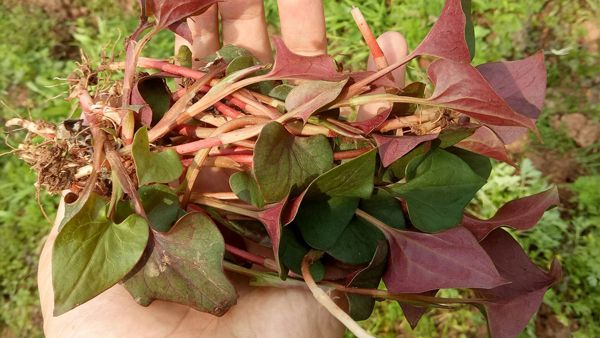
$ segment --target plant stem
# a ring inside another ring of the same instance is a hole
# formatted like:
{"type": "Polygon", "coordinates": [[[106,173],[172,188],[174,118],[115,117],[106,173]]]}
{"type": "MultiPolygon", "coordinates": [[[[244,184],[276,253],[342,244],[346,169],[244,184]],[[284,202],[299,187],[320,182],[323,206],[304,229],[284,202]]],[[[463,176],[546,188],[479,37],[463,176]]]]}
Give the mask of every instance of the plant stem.
{"type": "Polygon", "coordinates": [[[361,327],[345,312],[338,306],[333,301],[315,282],[310,272],[310,266],[314,260],[321,256],[323,253],[312,250],[304,256],[301,267],[302,275],[308,287],[317,301],[328,310],[328,312],[341,322],[345,326],[355,335],[359,338],[375,338],[370,335],[361,327]]]}
{"type": "Polygon", "coordinates": [[[244,208],[240,206],[229,203],[223,202],[223,201],[197,194],[192,194],[190,200],[194,203],[201,205],[205,205],[211,207],[250,217],[255,219],[259,219],[259,214],[257,211],[244,208]]]}
{"type": "Polygon", "coordinates": [[[363,37],[369,48],[372,55],[378,71],[388,66],[388,64],[384,54],[375,37],[367,23],[359,8],[353,6],[351,13],[363,37]]]}

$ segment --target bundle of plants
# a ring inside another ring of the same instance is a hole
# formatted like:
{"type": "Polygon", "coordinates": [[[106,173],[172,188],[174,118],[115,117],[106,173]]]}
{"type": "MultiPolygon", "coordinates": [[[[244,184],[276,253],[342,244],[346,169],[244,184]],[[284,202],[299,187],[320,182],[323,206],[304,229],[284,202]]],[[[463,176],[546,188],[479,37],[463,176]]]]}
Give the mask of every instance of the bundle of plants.
{"type": "Polygon", "coordinates": [[[560,278],[561,268],[555,260],[548,271],[534,265],[506,227],[523,231],[534,226],[546,210],[558,204],[556,188],[506,203],[491,219],[480,219],[464,210],[490,177],[491,159],[512,163],[505,146],[530,130],[537,134],[535,123],[545,98],[546,76],[542,52],[522,60],[471,65],[475,45],[469,10],[463,10],[460,0],[447,0],[440,16],[426,37],[409,55],[389,65],[357,9],[354,13],[380,70],[349,72],[327,55],[308,57],[294,54],[277,38],[274,64],[262,64],[246,50],[228,45],[193,69],[190,51],[183,47],[172,60],[162,60],[139,56],[145,44],[159,31],[170,28],[187,37],[184,21],[215,1],[199,0],[176,1],[154,0],[149,7],[143,3],[140,25],[127,41],[125,62],[107,60],[94,69],[85,63],[69,78],[72,98],[78,100],[82,118],[57,124],[13,118],[8,124],[22,126],[29,132],[16,152],[37,171],[39,185],[54,194],[65,190],[65,211],[52,252],[55,315],[62,315],[120,282],[143,307],[158,299],[179,303],[219,316],[236,304],[236,291],[225,273],[248,275],[256,287],[307,288],[338,319],[360,336],[366,335],[354,321],[370,317],[375,301],[398,301],[413,327],[429,307],[475,306],[485,314],[492,337],[518,336],[538,308],[547,289],[560,278]],[[390,78],[390,72],[419,57],[428,60],[428,83],[415,82],[399,89],[390,78]],[[463,298],[436,297],[437,290],[450,288],[469,289],[463,298]],[[380,109],[366,119],[360,110],[376,103],[380,109]],[[346,306],[340,307],[329,298],[334,293],[345,297],[346,306]],[[250,246],[268,247],[269,255],[258,255],[250,246]]]}

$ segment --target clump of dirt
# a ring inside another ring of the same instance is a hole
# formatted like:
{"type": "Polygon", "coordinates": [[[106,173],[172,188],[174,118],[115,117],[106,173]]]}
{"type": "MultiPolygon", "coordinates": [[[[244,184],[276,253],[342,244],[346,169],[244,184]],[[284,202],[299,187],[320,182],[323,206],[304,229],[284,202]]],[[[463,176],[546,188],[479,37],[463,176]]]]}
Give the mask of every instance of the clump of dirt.
{"type": "Polygon", "coordinates": [[[570,114],[555,116],[551,119],[551,123],[552,127],[558,130],[564,129],[568,136],[575,141],[576,144],[581,147],[587,147],[592,145],[600,140],[600,124],[595,123],[592,121],[585,115],[581,113],[574,113],[570,114]]]}

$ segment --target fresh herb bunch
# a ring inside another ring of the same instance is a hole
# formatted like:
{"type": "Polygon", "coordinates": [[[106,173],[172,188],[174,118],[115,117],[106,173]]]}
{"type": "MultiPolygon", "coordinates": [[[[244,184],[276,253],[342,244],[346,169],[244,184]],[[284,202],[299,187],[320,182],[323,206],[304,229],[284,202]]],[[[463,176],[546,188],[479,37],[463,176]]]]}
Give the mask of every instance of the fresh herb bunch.
{"type": "MultiPolygon", "coordinates": [[[[543,53],[518,61],[470,65],[475,47],[469,1],[447,0],[439,19],[419,46],[403,60],[389,65],[357,9],[353,12],[378,66],[378,72],[343,72],[328,55],[309,57],[294,54],[275,37],[276,57],[273,65],[262,65],[247,50],[227,45],[198,69],[191,69],[191,54],[184,47],[172,61],[139,57],[144,45],[160,30],[171,29],[186,37],[185,20],[215,2],[211,0],[157,1],[142,4],[141,24],[126,43],[127,57],[123,63],[107,60],[95,70],[84,64],[71,78],[71,98],[78,98],[84,119],[66,121],[59,125],[15,119],[8,122],[30,131],[16,152],[38,172],[38,183],[51,192],[71,190],[65,197],[65,212],[53,250],[53,283],[57,316],[91,299],[117,283],[122,283],[136,301],[145,306],[157,299],[181,303],[220,316],[236,303],[237,294],[223,270],[252,276],[254,286],[307,287],[316,294],[331,291],[341,292],[347,297],[348,313],[354,321],[369,318],[376,300],[397,300],[413,327],[428,307],[476,306],[485,313],[492,337],[518,336],[538,308],[547,289],[561,277],[561,267],[555,260],[548,272],[535,265],[503,226],[524,230],[533,227],[547,209],[558,204],[557,190],[553,189],[507,203],[489,220],[479,219],[463,211],[491,174],[490,158],[512,163],[504,146],[535,127],[545,94],[546,78],[543,53]],[[417,57],[436,59],[427,68],[434,91],[426,98],[424,82],[397,88],[387,75],[417,57]],[[230,191],[207,192],[198,186],[198,178],[214,168],[229,178],[230,191]],[[473,298],[453,299],[434,297],[441,288],[472,289],[473,298]],[[356,109],[370,103],[385,103],[375,117],[357,122],[356,109]],[[273,249],[272,258],[247,252],[242,238],[273,249]],[[176,78],[178,89],[172,91],[166,79],[176,78]],[[376,289],[383,278],[388,291],[376,289]],[[150,70],[152,74],[137,72],[138,67],[150,70]]],[[[317,299],[349,327],[359,331],[333,303],[317,299]]]]}

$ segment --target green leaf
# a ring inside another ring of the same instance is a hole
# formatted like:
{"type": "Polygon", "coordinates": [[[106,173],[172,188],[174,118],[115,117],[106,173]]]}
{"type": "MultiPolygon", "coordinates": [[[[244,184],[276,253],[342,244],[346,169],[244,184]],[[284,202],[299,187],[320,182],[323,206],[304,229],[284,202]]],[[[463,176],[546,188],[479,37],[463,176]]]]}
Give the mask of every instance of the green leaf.
{"type": "Polygon", "coordinates": [[[170,108],[171,102],[171,93],[165,82],[164,78],[156,76],[147,76],[147,77],[140,79],[137,85],[140,94],[144,100],[150,107],[152,111],[152,123],[154,124],[158,122],[170,108]]]}
{"type": "Polygon", "coordinates": [[[132,146],[132,156],[135,164],[139,185],[146,185],[152,183],[168,183],[178,179],[181,175],[183,171],[183,167],[181,163],[178,155],[175,151],[170,149],[165,151],[151,152],[149,148],[148,132],[146,128],[142,127],[135,134],[132,146]]]}
{"type": "Polygon", "coordinates": [[[232,61],[236,58],[242,56],[252,56],[252,53],[247,50],[243,48],[232,45],[224,45],[220,50],[215,53],[205,57],[202,59],[208,63],[213,62],[219,59],[223,59],[226,63],[230,63],[232,61]]]}
{"type": "MultiPolygon", "coordinates": [[[[346,286],[361,288],[377,288],[379,285],[386,268],[387,259],[389,248],[387,242],[385,240],[378,242],[376,250],[368,266],[359,271],[346,286]]],[[[368,319],[372,312],[375,304],[375,300],[373,297],[347,293],[346,294],[349,306],[349,315],[355,320],[359,321],[368,319]]]]}
{"type": "MultiPolygon", "coordinates": [[[[310,250],[310,249],[299,237],[293,230],[294,226],[290,225],[283,228],[282,230],[280,242],[279,253],[280,262],[286,267],[296,273],[301,275],[301,266],[303,258],[310,250]]],[[[320,260],[313,263],[310,267],[310,271],[315,281],[319,282],[324,278],[325,272],[325,268],[320,260]]]]}
{"type": "Polygon", "coordinates": [[[447,148],[452,146],[469,137],[475,132],[476,128],[451,128],[444,130],[439,134],[438,138],[440,141],[439,147],[443,148],[447,148]]]}
{"type": "Polygon", "coordinates": [[[302,201],[295,220],[303,237],[311,247],[322,250],[327,250],[333,246],[341,235],[352,218],[361,198],[369,198],[373,190],[376,151],[373,150],[333,168],[320,176],[311,183],[302,201]]]}
{"type": "Polygon", "coordinates": [[[229,75],[237,71],[251,67],[257,64],[256,59],[251,55],[243,55],[237,57],[232,60],[229,63],[226,69],[226,75],[229,75]]]}
{"type": "Polygon", "coordinates": [[[333,152],[326,137],[319,135],[308,137],[297,137],[287,132],[284,126],[276,122],[271,122],[263,128],[256,143],[253,160],[253,168],[255,176],[266,203],[279,202],[290,193],[296,194],[306,188],[310,182],[333,166],[333,152]]]}
{"type": "Polygon", "coordinates": [[[260,190],[256,181],[250,172],[236,172],[230,176],[229,181],[230,186],[232,191],[242,200],[257,207],[262,208],[264,205],[264,198],[260,190]]]}
{"type": "Polygon", "coordinates": [[[359,206],[359,208],[378,219],[389,226],[402,229],[406,227],[405,222],[404,213],[400,202],[387,191],[382,189],[376,189],[371,197],[367,199],[361,199],[359,206]]]}
{"type": "Polygon", "coordinates": [[[335,244],[326,251],[333,257],[345,263],[357,265],[368,263],[374,255],[379,241],[385,241],[385,236],[380,230],[362,219],[355,216],[344,229],[342,233],[338,238],[335,244]]]}
{"type": "Polygon", "coordinates": [[[272,89],[269,93],[268,95],[279,100],[284,101],[286,101],[285,100],[287,96],[294,87],[294,86],[287,84],[280,84],[272,89]]]}
{"type": "Polygon", "coordinates": [[[124,281],[124,285],[136,301],[142,305],[147,306],[157,299],[188,305],[199,311],[207,312],[219,316],[224,314],[228,308],[235,304],[237,296],[233,286],[223,273],[224,240],[218,229],[211,219],[199,213],[188,213],[179,220],[168,233],[154,233],[152,244],[146,252],[145,259],[131,275],[124,281]]]}
{"type": "Polygon", "coordinates": [[[179,199],[173,191],[164,185],[151,185],[141,187],[138,191],[144,209],[147,213],[148,219],[152,228],[158,231],[167,232],[175,222],[184,212],[179,206],[179,199]]]}
{"type": "Polygon", "coordinates": [[[176,64],[184,67],[191,68],[192,66],[192,53],[190,49],[185,45],[181,45],[178,50],[175,58],[175,62],[176,64]]]}
{"type": "Polygon", "coordinates": [[[465,28],[465,38],[469,51],[472,61],[475,55],[475,38],[473,20],[472,22],[471,6],[472,0],[461,0],[461,6],[466,19],[465,28]]]}
{"type": "MultiPolygon", "coordinates": [[[[386,188],[392,195],[404,198],[408,207],[409,218],[414,226],[425,232],[439,232],[456,226],[461,220],[464,209],[474,196],[477,191],[485,184],[486,180],[473,171],[469,165],[459,157],[447,151],[437,148],[426,154],[414,171],[414,175],[407,176],[408,182],[392,184],[386,188]]],[[[412,161],[420,161],[418,157],[412,161]]]]}
{"type": "Polygon", "coordinates": [[[52,270],[55,306],[53,315],[58,316],[93,298],[114,285],[132,270],[141,257],[148,242],[149,231],[146,221],[138,215],[132,214],[120,224],[113,223],[106,216],[106,204],[98,195],[92,194],[80,211],[66,223],[57,237],[53,247],[52,264],[52,270]]]}
{"type": "Polygon", "coordinates": [[[405,155],[391,164],[385,172],[389,180],[394,182],[400,180],[406,176],[406,170],[409,163],[414,159],[426,153],[429,145],[425,144],[421,144],[415,148],[405,155]]]}
{"type": "Polygon", "coordinates": [[[487,181],[491,173],[492,167],[490,159],[488,157],[478,154],[460,148],[452,147],[447,149],[449,151],[455,155],[461,158],[464,162],[468,164],[471,169],[484,180],[487,181]]]}

